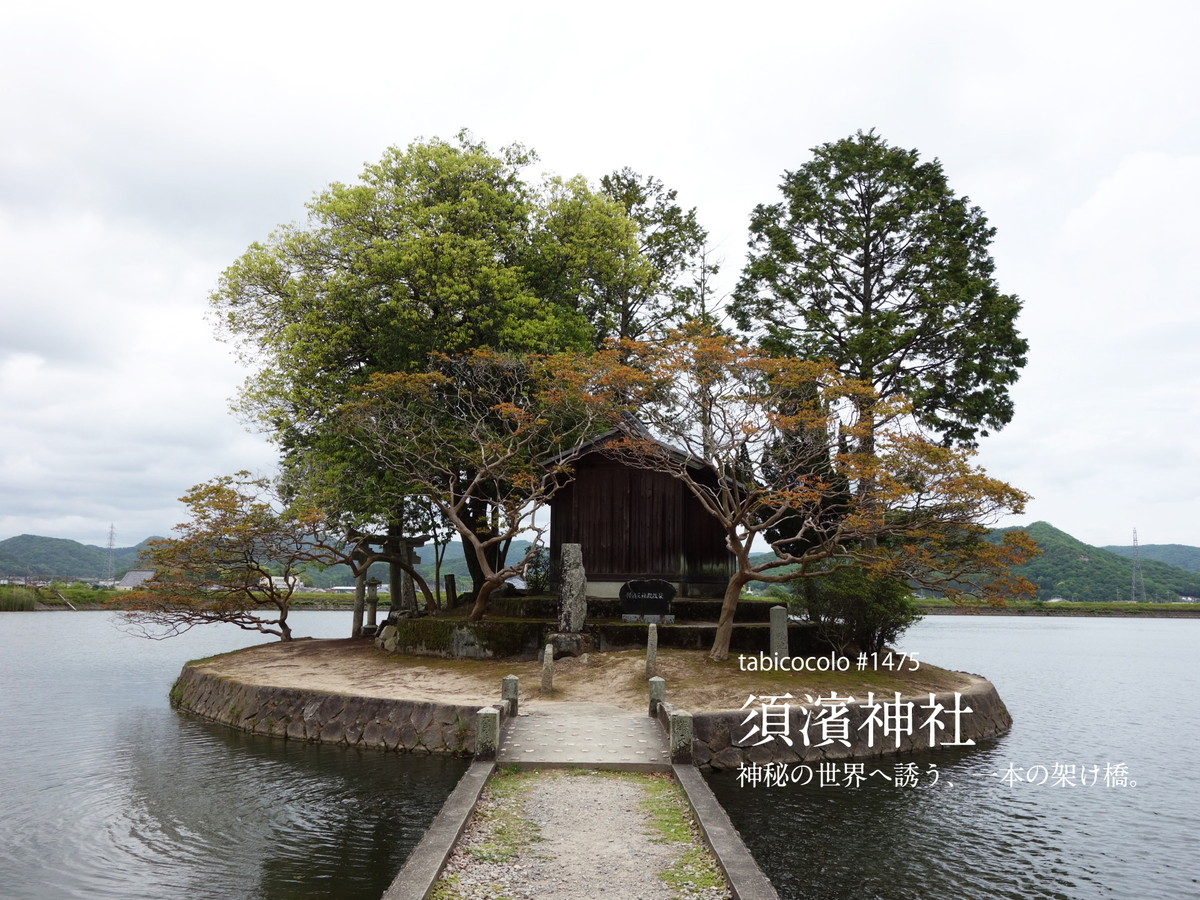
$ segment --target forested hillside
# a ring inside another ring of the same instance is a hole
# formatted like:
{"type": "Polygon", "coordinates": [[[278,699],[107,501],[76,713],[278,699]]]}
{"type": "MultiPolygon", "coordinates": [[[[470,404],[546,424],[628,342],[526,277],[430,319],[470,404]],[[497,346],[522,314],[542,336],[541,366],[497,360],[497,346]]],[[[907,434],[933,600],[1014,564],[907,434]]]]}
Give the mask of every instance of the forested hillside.
{"type": "MultiPolygon", "coordinates": [[[[86,545],[72,540],[29,535],[21,535],[0,541],[0,577],[15,577],[41,579],[57,578],[100,579],[107,576],[109,567],[109,550],[98,546],[86,545]]],[[[140,552],[145,545],[145,541],[135,546],[112,549],[113,576],[119,578],[128,569],[135,566],[140,552]]]]}
{"type": "MultiPolygon", "coordinates": [[[[1176,544],[1139,545],[1138,552],[1143,561],[1152,560],[1192,572],[1200,573],[1200,548],[1176,544]]],[[[1102,549],[1127,557],[1132,557],[1134,553],[1134,546],[1107,546],[1102,549]]]]}
{"type": "MultiPolygon", "coordinates": [[[[1085,544],[1045,522],[1036,522],[1023,529],[1037,542],[1043,554],[1017,570],[1038,585],[1041,601],[1057,598],[1078,601],[1127,601],[1131,599],[1132,575],[1132,561],[1119,553],[1085,544]]],[[[1166,602],[1177,600],[1182,596],[1200,597],[1200,575],[1150,558],[1142,552],[1142,570],[1147,601],[1166,602]]],[[[1019,529],[1000,529],[996,534],[1019,529]]]]}

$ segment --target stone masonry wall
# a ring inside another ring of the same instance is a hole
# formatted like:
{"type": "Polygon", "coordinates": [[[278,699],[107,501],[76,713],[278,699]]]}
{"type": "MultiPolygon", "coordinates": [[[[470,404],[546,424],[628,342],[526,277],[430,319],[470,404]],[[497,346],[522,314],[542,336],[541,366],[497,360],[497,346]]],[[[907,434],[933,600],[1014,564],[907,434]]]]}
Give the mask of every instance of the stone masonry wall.
{"type": "Polygon", "coordinates": [[[474,750],[477,706],[452,705],[412,700],[360,697],[309,690],[250,685],[200,670],[187,664],[170,692],[172,705],[201,717],[248,732],[305,741],[345,744],[385,750],[470,755],[474,750]]]}
{"type": "MultiPolygon", "coordinates": [[[[873,744],[868,746],[868,730],[861,728],[870,713],[861,701],[848,707],[848,747],[836,742],[824,747],[814,746],[821,741],[819,725],[809,725],[810,745],[805,746],[801,732],[811,707],[803,703],[791,705],[788,732],[793,744],[789,746],[776,732],[767,743],[759,744],[761,733],[749,734],[757,723],[754,719],[743,724],[761,708],[753,705],[744,710],[698,713],[693,716],[693,761],[702,769],[735,769],[750,763],[810,763],[846,759],[864,759],[930,750],[929,731],[920,727],[931,712],[920,707],[929,703],[929,694],[902,698],[914,703],[914,734],[903,736],[897,748],[894,736],[883,737],[876,728],[873,744]]],[[[998,736],[1009,730],[1013,720],[992,684],[982,678],[973,678],[972,684],[960,691],[962,708],[971,710],[962,714],[959,739],[979,741],[998,736]]],[[[953,718],[944,712],[938,716],[947,728],[938,735],[936,746],[945,746],[953,740],[953,718]]],[[[936,702],[947,710],[954,708],[954,693],[935,694],[936,702]]],[[[894,696],[875,697],[877,705],[892,701],[894,696]]]]}

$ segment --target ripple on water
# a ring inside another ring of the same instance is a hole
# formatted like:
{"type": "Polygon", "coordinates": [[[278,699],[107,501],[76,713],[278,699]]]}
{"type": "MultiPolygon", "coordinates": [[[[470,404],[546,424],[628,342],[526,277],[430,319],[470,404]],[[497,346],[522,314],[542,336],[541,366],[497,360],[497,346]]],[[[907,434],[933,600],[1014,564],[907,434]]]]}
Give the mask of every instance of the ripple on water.
{"type": "Polygon", "coordinates": [[[5,900],[129,900],[229,900],[292,900],[322,898],[377,900],[463,771],[464,760],[413,757],[286,742],[240,734],[177,714],[167,705],[167,691],[184,661],[260,640],[235,633],[233,645],[205,632],[177,644],[141,642],[110,629],[106,614],[32,614],[15,618],[0,619],[0,716],[0,755],[7,763],[0,770],[0,882],[5,900]]]}

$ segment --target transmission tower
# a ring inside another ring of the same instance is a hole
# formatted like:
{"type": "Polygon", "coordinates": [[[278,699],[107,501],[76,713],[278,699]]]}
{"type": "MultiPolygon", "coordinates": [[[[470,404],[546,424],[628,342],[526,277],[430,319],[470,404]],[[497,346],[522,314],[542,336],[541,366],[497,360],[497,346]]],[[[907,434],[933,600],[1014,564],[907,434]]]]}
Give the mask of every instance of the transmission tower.
{"type": "Polygon", "coordinates": [[[110,523],[108,538],[105,579],[110,583],[115,580],[115,524],[110,523]]]}
{"type": "Polygon", "coordinates": [[[1131,586],[1131,602],[1146,602],[1146,598],[1136,526],[1133,531],[1131,586]]]}

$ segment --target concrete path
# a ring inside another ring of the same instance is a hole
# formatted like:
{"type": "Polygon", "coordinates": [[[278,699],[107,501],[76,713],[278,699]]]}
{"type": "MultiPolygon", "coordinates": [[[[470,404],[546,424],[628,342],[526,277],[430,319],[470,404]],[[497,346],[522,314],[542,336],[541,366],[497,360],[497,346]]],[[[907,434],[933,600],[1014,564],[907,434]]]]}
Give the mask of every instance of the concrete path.
{"type": "Polygon", "coordinates": [[[522,768],[541,768],[563,766],[594,766],[631,771],[670,771],[669,747],[661,728],[654,719],[609,705],[578,702],[560,702],[523,706],[518,717],[507,720],[496,760],[500,765],[516,765],[522,768]]]}
{"type": "Polygon", "coordinates": [[[733,900],[778,900],[778,895],[758,867],[698,771],[691,765],[671,766],[667,739],[655,719],[605,704],[537,701],[521,707],[520,716],[506,720],[495,764],[475,761],[382,900],[427,900],[435,882],[467,824],[468,817],[495,765],[513,765],[525,769],[565,767],[590,767],[631,771],[673,771],[710,848],[728,879],[733,900]]]}

